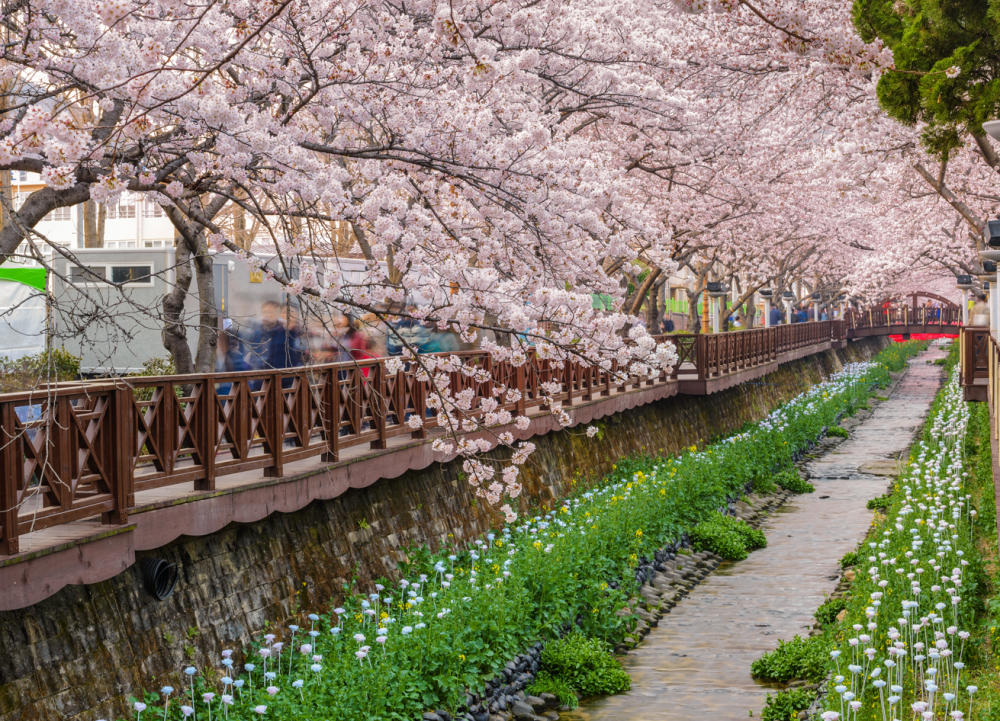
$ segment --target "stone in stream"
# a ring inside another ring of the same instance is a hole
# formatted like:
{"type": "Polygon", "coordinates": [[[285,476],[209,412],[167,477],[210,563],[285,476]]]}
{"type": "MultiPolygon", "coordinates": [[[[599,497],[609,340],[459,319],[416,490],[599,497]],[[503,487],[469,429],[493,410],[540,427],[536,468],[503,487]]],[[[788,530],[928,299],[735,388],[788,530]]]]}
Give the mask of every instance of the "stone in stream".
{"type": "Polygon", "coordinates": [[[510,707],[510,710],[515,720],[518,721],[523,717],[535,717],[534,709],[530,705],[523,701],[516,699],[510,707]]]}
{"type": "Polygon", "coordinates": [[[538,713],[545,711],[548,705],[542,698],[535,696],[527,696],[523,699],[525,703],[532,707],[535,712],[538,713]]]}
{"type": "Polygon", "coordinates": [[[542,693],[539,698],[546,704],[546,708],[550,708],[549,709],[558,707],[560,704],[558,697],[551,693],[542,693]]]}

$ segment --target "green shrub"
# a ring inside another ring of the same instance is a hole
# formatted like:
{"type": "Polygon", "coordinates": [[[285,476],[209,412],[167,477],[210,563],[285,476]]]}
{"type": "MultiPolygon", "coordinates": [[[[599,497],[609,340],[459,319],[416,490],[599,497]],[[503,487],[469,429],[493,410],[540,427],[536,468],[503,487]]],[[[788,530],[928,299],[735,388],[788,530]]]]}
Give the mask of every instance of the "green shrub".
{"type": "Polygon", "coordinates": [[[803,679],[816,682],[823,680],[826,674],[827,650],[827,643],[821,635],[806,639],[796,636],[790,642],[779,641],[778,648],[765,654],[751,664],[751,673],[754,678],[770,681],[787,681],[795,679],[803,679]]]}
{"type": "Polygon", "coordinates": [[[777,484],[786,490],[796,493],[804,493],[813,492],[815,489],[812,484],[802,479],[794,469],[786,469],[778,474],[774,479],[777,484]]]}
{"type": "Polygon", "coordinates": [[[550,693],[558,697],[562,704],[572,709],[578,707],[578,699],[573,689],[569,684],[562,680],[554,677],[544,670],[540,670],[535,680],[532,685],[528,687],[527,691],[530,695],[539,696],[544,693],[550,693]]]}
{"type": "Polygon", "coordinates": [[[824,626],[836,623],[836,618],[839,613],[846,608],[846,599],[842,597],[841,598],[829,599],[820,606],[813,615],[820,624],[824,626]]]}
{"type": "Polygon", "coordinates": [[[798,712],[807,710],[812,703],[814,696],[811,692],[800,689],[795,689],[787,691],[780,691],[775,695],[768,694],[761,715],[762,721],[788,721],[797,717],[798,712]]]}
{"type": "Polygon", "coordinates": [[[692,545],[699,551],[708,550],[728,560],[744,560],[749,550],[766,546],[766,539],[763,532],[738,519],[720,514],[716,514],[709,519],[697,525],[691,532],[692,545]]]}
{"type": "Polygon", "coordinates": [[[754,477],[753,484],[753,492],[762,495],[774,494],[777,490],[776,484],[770,479],[768,474],[759,474],[754,477]]]}
{"type": "Polygon", "coordinates": [[[846,568],[851,566],[855,566],[859,561],[859,556],[857,551],[850,551],[844,555],[840,561],[841,568],[846,568]]]}
{"type": "Polygon", "coordinates": [[[887,508],[890,504],[891,500],[890,496],[886,494],[869,500],[867,502],[867,508],[873,510],[887,508]]]}
{"type": "Polygon", "coordinates": [[[827,429],[826,434],[829,437],[838,437],[845,438],[849,437],[849,432],[845,429],[838,426],[832,426],[827,429]]]}
{"type": "Polygon", "coordinates": [[[584,696],[613,694],[627,691],[631,686],[631,680],[618,661],[611,653],[607,644],[602,640],[585,636],[579,633],[572,633],[561,639],[549,642],[543,651],[541,659],[541,667],[549,678],[579,692],[584,696]]]}
{"type": "Polygon", "coordinates": [[[80,358],[62,349],[53,349],[34,355],[26,356],[13,360],[7,357],[0,357],[0,392],[12,392],[20,390],[28,390],[48,382],[58,382],[78,380],[80,358]]]}

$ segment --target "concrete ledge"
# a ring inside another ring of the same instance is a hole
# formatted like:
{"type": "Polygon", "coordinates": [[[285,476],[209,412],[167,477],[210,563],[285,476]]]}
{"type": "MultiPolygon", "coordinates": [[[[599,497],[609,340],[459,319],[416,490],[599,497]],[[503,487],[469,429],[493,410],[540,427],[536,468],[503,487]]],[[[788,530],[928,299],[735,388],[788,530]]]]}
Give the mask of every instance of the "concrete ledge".
{"type": "Polygon", "coordinates": [[[54,594],[67,585],[97,583],[119,574],[135,562],[134,531],[137,527],[135,523],[103,531],[98,534],[6,560],[0,569],[0,611],[12,610],[32,605],[54,594]]]}

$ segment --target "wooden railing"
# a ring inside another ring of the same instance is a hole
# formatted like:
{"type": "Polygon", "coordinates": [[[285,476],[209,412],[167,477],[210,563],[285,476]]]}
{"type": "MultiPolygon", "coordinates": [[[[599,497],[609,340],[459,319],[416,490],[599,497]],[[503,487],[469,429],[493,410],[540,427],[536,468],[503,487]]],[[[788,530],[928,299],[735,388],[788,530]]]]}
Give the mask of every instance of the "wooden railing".
{"type": "Polygon", "coordinates": [[[718,334],[705,334],[697,336],[696,353],[699,380],[716,378],[774,362],[783,354],[796,350],[830,342],[846,340],[846,327],[842,321],[821,321],[735,331],[718,334]]]}
{"type": "Polygon", "coordinates": [[[961,308],[954,306],[931,308],[904,306],[900,308],[888,308],[874,307],[863,311],[849,310],[845,317],[850,330],[899,326],[922,326],[928,333],[945,332],[961,324],[961,308]]]}
{"type": "MultiPolygon", "coordinates": [[[[406,435],[420,439],[439,424],[437,411],[428,405],[429,380],[419,380],[415,362],[390,377],[383,359],[269,371],[136,378],[53,385],[37,391],[0,395],[0,556],[18,553],[18,535],[98,515],[108,524],[123,524],[138,492],[191,482],[196,490],[213,491],[219,477],[260,469],[266,477],[281,477],[287,463],[318,456],[331,463],[340,460],[342,450],[359,445],[384,450],[390,438],[406,435]],[[423,421],[415,428],[408,423],[413,416],[423,421]]],[[[620,391],[669,382],[665,373],[652,380],[629,374],[617,384],[618,362],[608,370],[571,361],[553,362],[533,357],[521,367],[495,362],[484,352],[457,352],[466,369],[449,372],[452,394],[469,393],[474,416],[497,385],[520,391],[516,401],[499,396],[500,406],[516,417],[551,403],[564,406],[620,391]],[[555,382],[560,391],[543,398],[542,384],[555,382]]]]}
{"type": "Polygon", "coordinates": [[[975,380],[989,378],[989,349],[990,332],[988,327],[966,327],[961,330],[960,341],[960,383],[964,386],[971,386],[975,384],[975,380]]]}
{"type": "MultiPolygon", "coordinates": [[[[283,477],[287,464],[316,456],[327,462],[341,461],[343,450],[357,446],[383,450],[393,437],[423,438],[438,425],[438,413],[429,403],[430,387],[413,362],[391,377],[384,358],[283,370],[136,378],[56,384],[32,391],[0,395],[0,555],[18,554],[20,535],[98,515],[104,524],[124,524],[136,493],[191,482],[197,491],[214,491],[219,477],[258,469],[267,477],[283,477]]],[[[519,391],[517,400],[501,396],[495,399],[515,417],[554,405],[567,406],[620,392],[668,383],[694,375],[702,382],[776,362],[785,353],[845,340],[850,330],[844,321],[823,321],[714,334],[657,336],[657,342],[674,342],[681,358],[677,368],[652,380],[628,374],[623,382],[616,382],[617,361],[607,370],[571,361],[553,362],[532,356],[519,368],[476,351],[458,353],[466,368],[450,372],[450,391],[469,395],[471,412],[477,414],[498,385],[519,391]],[[546,397],[541,392],[545,383],[556,383],[558,391],[546,397]]]]}

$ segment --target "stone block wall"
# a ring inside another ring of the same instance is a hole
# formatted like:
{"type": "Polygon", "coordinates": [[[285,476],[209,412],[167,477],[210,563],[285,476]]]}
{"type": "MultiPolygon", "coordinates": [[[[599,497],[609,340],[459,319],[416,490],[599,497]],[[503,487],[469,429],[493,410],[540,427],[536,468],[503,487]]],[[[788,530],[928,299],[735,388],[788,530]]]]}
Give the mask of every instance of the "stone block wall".
{"type": "MultiPolygon", "coordinates": [[[[143,590],[138,564],[109,581],[87,586],[70,586],[30,608],[0,614],[0,721],[127,718],[128,697],[168,684],[182,688],[181,669],[188,664],[202,668],[225,648],[237,649],[269,622],[282,622],[295,615],[324,610],[343,596],[353,579],[367,592],[376,579],[393,576],[408,547],[474,538],[497,520],[473,495],[471,487],[459,478],[460,464],[454,462],[404,474],[288,514],[275,514],[254,524],[234,524],[208,537],[185,537],[150,554],[178,565],[181,578],[172,597],[160,603],[143,590]]],[[[604,476],[618,457],[639,451],[673,453],[763,417],[775,407],[848,363],[869,358],[889,342],[882,338],[871,338],[784,365],[768,376],[707,397],[677,396],[605,418],[601,439],[587,440],[580,430],[554,432],[534,439],[538,449],[522,469],[522,512],[533,506],[547,506],[575,484],[604,476]]]]}

